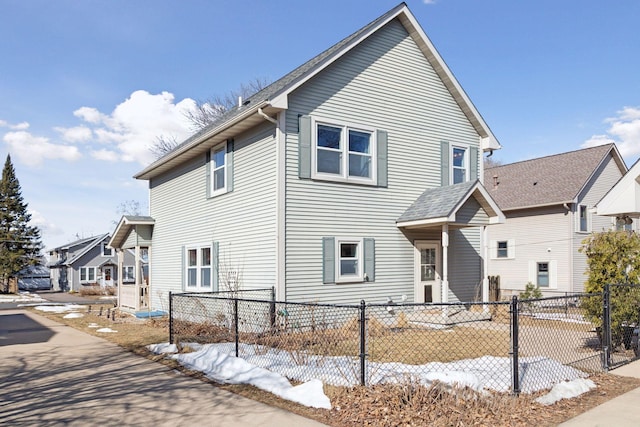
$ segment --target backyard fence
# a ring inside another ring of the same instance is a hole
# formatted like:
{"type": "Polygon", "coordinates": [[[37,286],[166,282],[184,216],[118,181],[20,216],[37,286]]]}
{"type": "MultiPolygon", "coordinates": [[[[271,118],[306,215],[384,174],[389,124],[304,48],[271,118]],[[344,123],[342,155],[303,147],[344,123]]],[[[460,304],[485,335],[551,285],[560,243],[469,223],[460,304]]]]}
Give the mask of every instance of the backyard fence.
{"type": "Polygon", "coordinates": [[[253,364],[267,368],[277,367],[282,374],[293,380],[306,381],[320,376],[325,383],[340,386],[365,385],[399,381],[420,377],[432,381],[450,373],[471,372],[494,384],[494,390],[517,393],[537,391],[536,384],[558,382],[573,374],[606,370],[635,357],[633,347],[637,348],[637,331],[640,288],[613,286],[598,294],[575,294],[566,296],[524,300],[514,296],[510,301],[436,304],[398,304],[391,301],[383,304],[368,304],[364,301],[356,305],[316,304],[276,301],[272,289],[237,291],[233,293],[196,294],[190,293],[170,294],[170,342],[175,343],[217,343],[219,351],[241,357],[253,364]],[[635,307],[636,318],[629,318],[630,307],[635,307]],[[639,297],[634,303],[627,302],[633,294],[639,297]],[[602,314],[592,319],[594,310],[602,314]],[[636,334],[635,345],[632,340],[634,330],[636,334]]]}

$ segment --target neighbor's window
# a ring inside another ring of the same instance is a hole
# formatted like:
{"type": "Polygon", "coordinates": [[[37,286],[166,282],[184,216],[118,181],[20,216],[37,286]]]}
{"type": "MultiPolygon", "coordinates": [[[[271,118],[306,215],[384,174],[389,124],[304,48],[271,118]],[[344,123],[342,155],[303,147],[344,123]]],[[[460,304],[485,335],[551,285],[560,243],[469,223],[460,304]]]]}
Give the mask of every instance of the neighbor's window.
{"type": "Polygon", "coordinates": [[[226,191],[226,155],[227,149],[226,143],[211,150],[211,194],[213,195],[218,193],[222,193],[226,191]]]}
{"type": "Polygon", "coordinates": [[[366,183],[373,183],[376,171],[374,159],[375,143],[375,135],[374,130],[335,124],[316,122],[315,133],[315,166],[314,177],[318,178],[366,183]]]}
{"type": "Polygon", "coordinates": [[[122,276],[123,282],[130,282],[135,281],[134,270],[134,266],[124,266],[122,276]]]}
{"type": "Polygon", "coordinates": [[[497,255],[496,253],[497,258],[508,258],[508,241],[498,241],[497,244],[497,255]]]}
{"type": "Polygon", "coordinates": [[[80,270],[80,281],[83,282],[95,282],[96,278],[96,267],[81,267],[80,270]]]}
{"type": "Polygon", "coordinates": [[[461,147],[453,146],[452,149],[452,183],[455,184],[464,182],[468,180],[468,162],[467,149],[461,147]]]}
{"type": "Polygon", "coordinates": [[[549,263],[545,262],[538,262],[537,265],[537,285],[543,287],[549,287],[549,263]]]}
{"type": "Polygon", "coordinates": [[[102,244],[102,255],[106,257],[108,257],[112,256],[112,248],[108,247],[106,243],[104,241],[102,244]]]}
{"type": "Polygon", "coordinates": [[[579,231],[583,232],[587,232],[588,230],[588,217],[587,206],[583,205],[579,205],[579,231]]]}
{"type": "Polygon", "coordinates": [[[337,282],[363,281],[362,261],[362,240],[337,240],[336,243],[338,256],[336,257],[337,265],[337,282]]]}
{"type": "Polygon", "coordinates": [[[212,271],[211,266],[211,249],[210,245],[205,247],[191,248],[186,249],[186,288],[192,290],[211,290],[211,275],[212,271]]]}

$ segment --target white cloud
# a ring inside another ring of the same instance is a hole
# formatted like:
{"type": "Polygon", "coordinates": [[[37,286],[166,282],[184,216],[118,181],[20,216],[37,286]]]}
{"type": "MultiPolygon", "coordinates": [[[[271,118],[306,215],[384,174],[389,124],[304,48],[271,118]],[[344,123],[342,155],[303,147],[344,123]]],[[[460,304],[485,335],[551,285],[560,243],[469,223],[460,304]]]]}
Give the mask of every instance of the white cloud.
{"type": "Polygon", "coordinates": [[[113,162],[116,162],[119,158],[117,153],[113,151],[104,149],[99,149],[101,150],[96,150],[91,152],[91,156],[96,159],[101,160],[113,162]]]}
{"type": "Polygon", "coordinates": [[[605,120],[609,125],[605,135],[595,135],[581,145],[584,148],[615,142],[622,156],[633,161],[640,155],[640,107],[625,107],[617,112],[617,116],[605,120]]]}
{"type": "Polygon", "coordinates": [[[85,126],[76,126],[78,127],[67,128],[59,127],[53,128],[61,134],[64,140],[73,143],[90,141],[92,137],[92,133],[91,129],[85,126]]]}
{"type": "Polygon", "coordinates": [[[423,3],[428,5],[433,4],[437,3],[436,2],[436,0],[423,0],[423,3]]]}
{"type": "Polygon", "coordinates": [[[30,124],[27,122],[23,122],[16,124],[11,124],[8,122],[4,120],[0,120],[0,127],[6,127],[12,130],[25,130],[29,128],[30,124]]]}
{"type": "MultiPolygon", "coordinates": [[[[195,108],[196,103],[192,99],[186,98],[176,104],[174,94],[165,91],[159,94],[152,94],[143,90],[139,90],[132,93],[130,97],[120,104],[108,115],[90,107],[82,107],[73,114],[90,124],[95,125],[93,132],[98,142],[112,146],[112,151],[116,149],[119,159],[129,162],[134,161],[144,165],[153,161],[154,157],[149,148],[159,136],[175,137],[179,142],[191,134],[189,121],[184,114],[195,108]]],[[[91,154],[98,159],[113,161],[113,156],[106,151],[99,150],[91,154]]]]}
{"type": "Polygon", "coordinates": [[[52,159],[60,159],[69,161],[73,161],[79,159],[81,155],[77,147],[50,143],[48,138],[35,136],[25,131],[18,131],[14,132],[9,132],[4,135],[3,139],[9,146],[9,151],[19,159],[23,163],[29,166],[40,166],[45,160],[52,159]]]}
{"type": "Polygon", "coordinates": [[[64,233],[58,226],[51,222],[47,220],[43,214],[38,211],[29,209],[27,213],[31,214],[31,218],[30,225],[36,226],[41,230],[42,234],[55,235],[60,235],[64,233]]]}

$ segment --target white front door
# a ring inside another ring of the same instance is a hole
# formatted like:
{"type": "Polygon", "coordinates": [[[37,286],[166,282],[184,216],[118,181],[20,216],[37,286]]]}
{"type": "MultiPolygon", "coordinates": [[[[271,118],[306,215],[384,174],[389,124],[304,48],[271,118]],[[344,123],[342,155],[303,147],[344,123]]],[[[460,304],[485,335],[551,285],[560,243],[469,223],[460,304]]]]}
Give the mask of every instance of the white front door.
{"type": "Polygon", "coordinates": [[[419,303],[428,302],[441,302],[441,247],[439,241],[415,241],[415,271],[414,275],[415,285],[415,302],[419,303]]]}
{"type": "Polygon", "coordinates": [[[106,287],[107,286],[112,286],[114,285],[113,278],[113,271],[114,271],[112,266],[103,266],[102,269],[103,277],[103,281],[102,285],[106,287]]]}

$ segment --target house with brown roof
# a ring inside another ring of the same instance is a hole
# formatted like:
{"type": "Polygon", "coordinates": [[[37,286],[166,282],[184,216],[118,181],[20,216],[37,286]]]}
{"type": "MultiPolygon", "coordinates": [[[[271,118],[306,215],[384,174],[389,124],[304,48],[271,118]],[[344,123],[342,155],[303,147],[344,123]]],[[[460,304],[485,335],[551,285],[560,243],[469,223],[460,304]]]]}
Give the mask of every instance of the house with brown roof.
{"type": "Polygon", "coordinates": [[[626,165],[614,144],[604,145],[485,169],[485,184],[488,191],[505,215],[506,222],[489,227],[489,275],[499,276],[503,296],[522,291],[528,282],[535,284],[546,294],[583,291],[586,278],[586,256],[579,252],[580,244],[590,233],[615,228],[615,218],[596,214],[593,208],[627,171],[626,165]]]}

